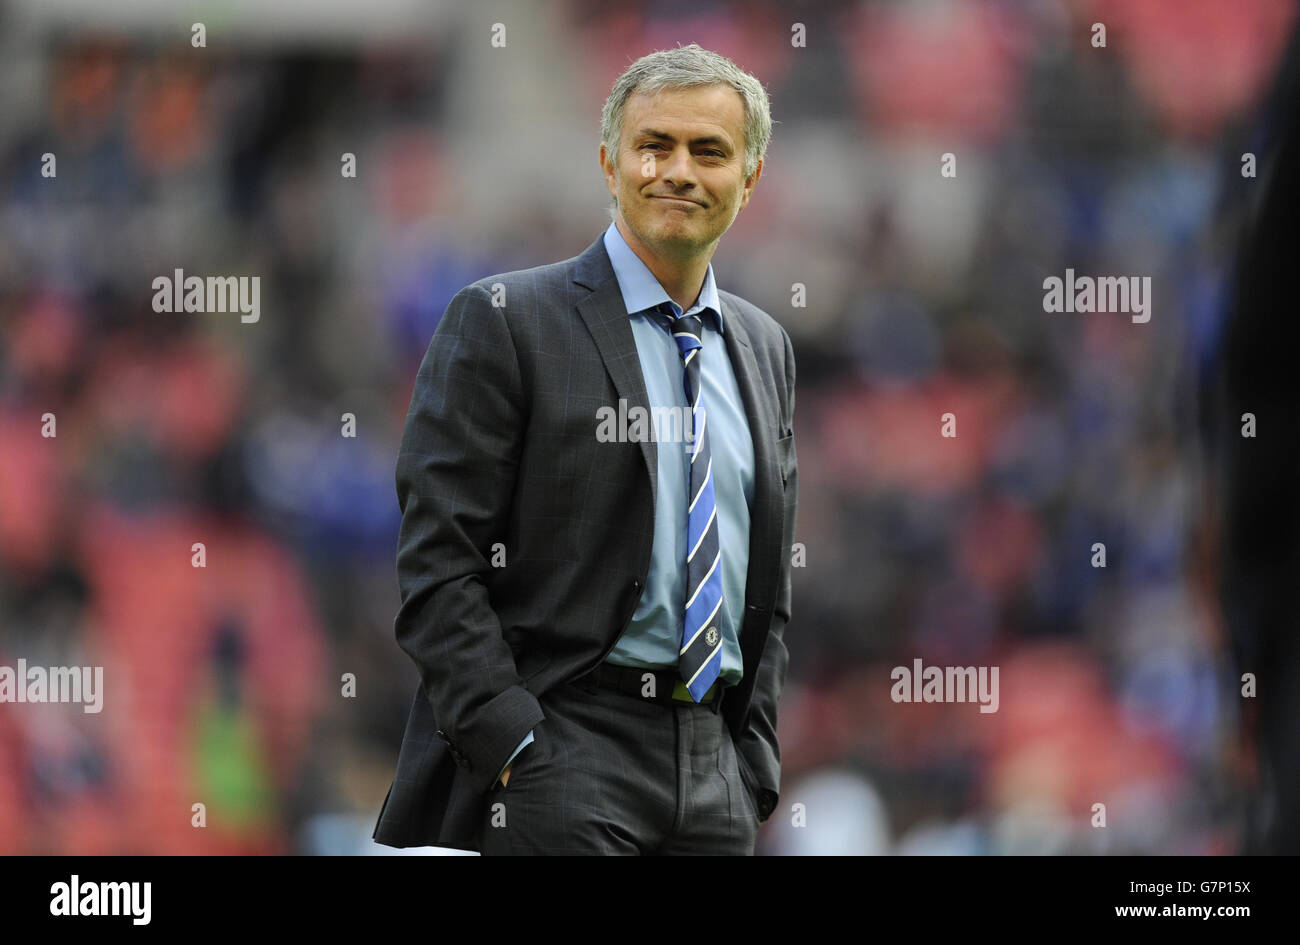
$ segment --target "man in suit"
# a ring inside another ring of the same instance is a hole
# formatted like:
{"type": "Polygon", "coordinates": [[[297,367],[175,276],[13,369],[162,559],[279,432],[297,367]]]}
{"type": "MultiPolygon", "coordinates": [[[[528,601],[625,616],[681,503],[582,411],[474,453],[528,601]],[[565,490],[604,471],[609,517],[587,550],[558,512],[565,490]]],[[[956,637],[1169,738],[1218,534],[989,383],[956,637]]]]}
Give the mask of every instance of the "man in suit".
{"type": "Polygon", "coordinates": [[[617,80],[605,106],[599,159],[615,203],[613,224],[580,255],[556,264],[484,278],[455,294],[436,330],[417,375],[395,473],[402,517],[397,563],[402,602],[395,624],[397,639],[421,671],[394,778],[373,835],[391,846],[433,845],[496,853],[749,854],[780,793],[777,711],[789,660],[782,636],[791,610],[790,562],[797,489],[793,429],[795,366],[789,335],[768,314],[716,285],[709,259],[760,179],[772,122],[763,85],[729,60],[693,45],[644,56],[617,80]],[[643,419],[682,416],[681,436],[643,419]]]}

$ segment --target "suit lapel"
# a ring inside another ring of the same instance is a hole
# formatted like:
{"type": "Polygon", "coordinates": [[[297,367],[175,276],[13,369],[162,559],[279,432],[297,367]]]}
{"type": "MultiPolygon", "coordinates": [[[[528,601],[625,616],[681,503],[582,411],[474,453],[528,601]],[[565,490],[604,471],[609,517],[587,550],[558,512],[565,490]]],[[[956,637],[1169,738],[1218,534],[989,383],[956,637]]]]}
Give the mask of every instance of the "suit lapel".
{"type": "MultiPolygon", "coordinates": [[[[598,240],[596,245],[609,277],[591,286],[595,291],[578,303],[577,307],[596,344],[603,362],[620,398],[626,402],[630,416],[633,407],[639,407],[650,417],[650,406],[630,320],[616,279],[603,247],[598,240]]],[[[651,439],[642,439],[639,444],[651,486],[652,509],[657,506],[657,444],[651,439]]],[[[591,255],[590,249],[580,257],[580,261],[591,255]]],[[[575,281],[588,283],[575,277],[575,281]]]]}
{"type": "Polygon", "coordinates": [[[751,616],[768,610],[775,599],[780,572],[781,544],[784,519],[784,486],[775,485],[780,481],[775,442],[779,424],[772,396],[759,372],[747,331],[739,312],[719,293],[726,328],[723,335],[744,405],[754,447],[754,496],[751,508],[750,535],[744,610],[739,612],[741,645],[745,655],[746,676],[750,675],[762,653],[767,633],[744,633],[751,616]]]}

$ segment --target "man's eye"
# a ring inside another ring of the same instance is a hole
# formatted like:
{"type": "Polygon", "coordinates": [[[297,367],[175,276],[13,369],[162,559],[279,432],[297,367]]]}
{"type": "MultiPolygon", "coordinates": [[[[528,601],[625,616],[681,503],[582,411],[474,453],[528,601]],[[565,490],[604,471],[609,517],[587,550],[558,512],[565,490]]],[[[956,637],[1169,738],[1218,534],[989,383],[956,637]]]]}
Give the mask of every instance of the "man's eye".
{"type": "Polygon", "coordinates": [[[641,148],[643,149],[647,147],[661,147],[661,144],[653,143],[642,144],[641,148]]]}

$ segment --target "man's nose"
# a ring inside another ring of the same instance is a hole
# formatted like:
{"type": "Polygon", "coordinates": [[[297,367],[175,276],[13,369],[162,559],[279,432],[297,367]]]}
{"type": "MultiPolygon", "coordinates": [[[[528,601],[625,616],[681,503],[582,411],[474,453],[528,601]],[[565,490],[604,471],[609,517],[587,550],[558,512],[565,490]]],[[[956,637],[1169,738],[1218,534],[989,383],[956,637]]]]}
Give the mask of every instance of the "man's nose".
{"type": "Polygon", "coordinates": [[[659,169],[661,178],[664,182],[672,185],[677,189],[681,189],[686,186],[695,184],[694,165],[687,147],[676,147],[670,154],[665,157],[659,169]]]}

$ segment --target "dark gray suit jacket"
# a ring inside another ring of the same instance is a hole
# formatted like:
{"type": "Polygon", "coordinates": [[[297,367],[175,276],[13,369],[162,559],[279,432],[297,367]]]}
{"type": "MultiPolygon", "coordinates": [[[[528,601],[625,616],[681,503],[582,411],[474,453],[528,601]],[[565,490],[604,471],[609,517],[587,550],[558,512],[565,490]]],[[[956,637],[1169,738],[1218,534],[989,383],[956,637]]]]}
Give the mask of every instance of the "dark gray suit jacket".
{"type": "MultiPolygon", "coordinates": [[[[420,672],[393,780],[372,836],[394,847],[430,845],[473,850],[495,779],[512,751],[544,714],[538,698],[556,683],[578,677],[603,660],[629,623],[645,585],[651,558],[657,467],[656,442],[599,442],[595,434],[600,406],[649,406],[633,332],[602,237],[580,255],[558,263],[482,279],[456,293],[436,329],[418,372],[395,471],[402,516],[397,559],[401,604],[395,622],[396,638],[420,672]]],[[[756,454],[744,611],[740,632],[745,678],[724,700],[722,713],[739,750],[743,778],[764,821],[777,804],[781,772],[775,722],[789,657],[782,636],[791,608],[790,556],[795,523],[797,478],[793,433],[795,364],[789,336],[769,315],[734,294],[720,291],[726,347],[739,385],[756,454]]]]}

